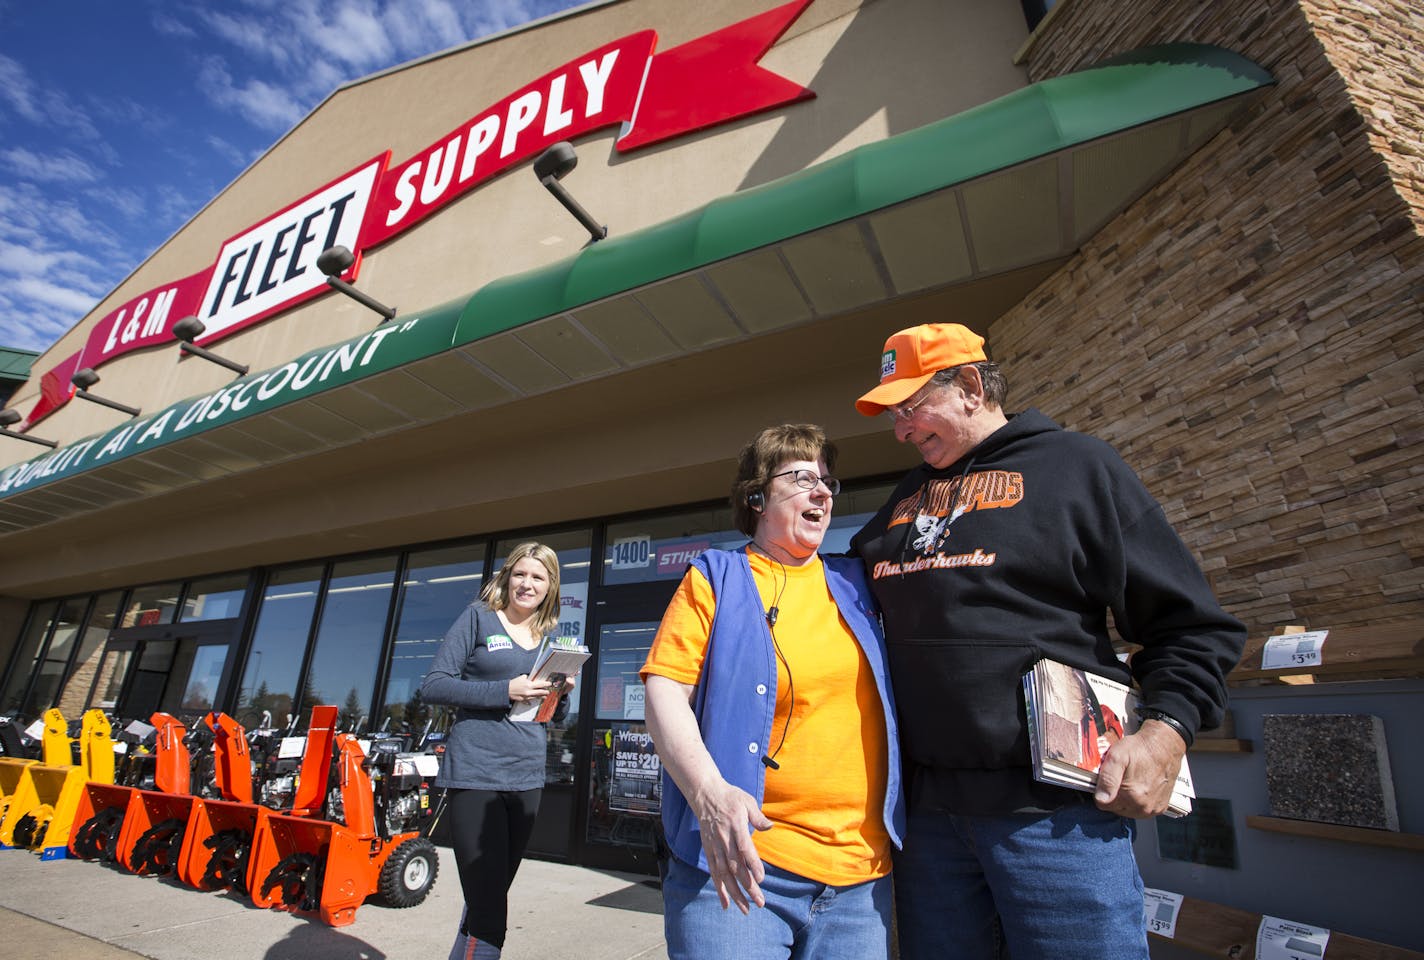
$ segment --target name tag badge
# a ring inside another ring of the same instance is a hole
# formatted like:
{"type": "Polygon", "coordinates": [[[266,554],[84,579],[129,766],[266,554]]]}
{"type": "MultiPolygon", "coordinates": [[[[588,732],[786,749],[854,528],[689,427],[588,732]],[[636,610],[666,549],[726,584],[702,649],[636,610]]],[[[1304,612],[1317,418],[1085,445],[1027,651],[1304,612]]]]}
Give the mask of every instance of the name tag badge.
{"type": "Polygon", "coordinates": [[[513,645],[512,639],[505,635],[491,635],[486,638],[486,647],[492,652],[512,649],[513,645]]]}

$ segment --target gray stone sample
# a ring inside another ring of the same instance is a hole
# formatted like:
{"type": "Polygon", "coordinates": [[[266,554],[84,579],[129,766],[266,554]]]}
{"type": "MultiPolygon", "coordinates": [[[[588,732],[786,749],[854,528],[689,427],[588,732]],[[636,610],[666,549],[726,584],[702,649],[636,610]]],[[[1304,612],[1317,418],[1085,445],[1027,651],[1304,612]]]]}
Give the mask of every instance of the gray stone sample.
{"type": "Polygon", "coordinates": [[[1263,716],[1263,739],[1269,807],[1272,816],[1353,826],[1399,831],[1398,815],[1382,719],[1367,715],[1292,714],[1263,716]]]}

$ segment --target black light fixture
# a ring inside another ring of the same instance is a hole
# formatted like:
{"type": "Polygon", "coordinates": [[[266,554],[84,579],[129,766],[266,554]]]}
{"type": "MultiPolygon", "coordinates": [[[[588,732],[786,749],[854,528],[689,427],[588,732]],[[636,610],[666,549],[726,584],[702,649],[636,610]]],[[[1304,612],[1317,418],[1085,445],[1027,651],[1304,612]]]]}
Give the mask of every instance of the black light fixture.
{"type": "Polygon", "coordinates": [[[125,413],[132,417],[138,417],[141,409],[134,407],[89,393],[88,389],[100,381],[99,375],[91,368],[82,368],[72,376],[71,381],[77,389],[77,396],[87,400],[125,413]]]}
{"type": "Polygon", "coordinates": [[[249,371],[249,366],[218,356],[192,342],[202,335],[206,327],[196,316],[190,316],[178,321],[172,328],[172,333],[180,342],[180,350],[192,354],[236,372],[239,376],[246,375],[249,371]]]}
{"type": "Polygon", "coordinates": [[[545,149],[534,162],[533,169],[537,179],[591,234],[590,244],[608,236],[608,226],[598,224],[572,197],[559,181],[577,166],[577,154],[569,141],[560,141],[545,149]]]}
{"type": "Polygon", "coordinates": [[[57,447],[57,442],[10,430],[9,427],[20,421],[22,417],[19,411],[8,409],[0,410],[0,435],[9,436],[51,448],[57,447]]]}
{"type": "Polygon", "coordinates": [[[327,284],[382,316],[383,322],[388,321],[395,317],[397,311],[393,308],[388,307],[354,287],[339,276],[353,265],[356,258],[350,249],[342,245],[337,245],[323,251],[317,258],[316,265],[321,272],[327,276],[327,284]]]}

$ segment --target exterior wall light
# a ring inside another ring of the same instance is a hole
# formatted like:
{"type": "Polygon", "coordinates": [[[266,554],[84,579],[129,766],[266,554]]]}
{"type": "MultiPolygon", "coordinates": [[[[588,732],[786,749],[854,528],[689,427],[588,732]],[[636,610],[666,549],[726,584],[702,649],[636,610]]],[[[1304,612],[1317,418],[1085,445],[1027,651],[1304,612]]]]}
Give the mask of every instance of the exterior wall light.
{"type": "Polygon", "coordinates": [[[340,276],[355,263],[355,256],[349,248],[338,245],[327,249],[318,256],[316,263],[319,270],[327,276],[327,284],[382,316],[383,322],[391,320],[396,314],[396,309],[388,307],[354,287],[340,276]]]}
{"type": "Polygon", "coordinates": [[[88,392],[89,388],[100,381],[99,375],[91,368],[83,368],[72,376],[71,381],[77,389],[77,396],[87,400],[127,414],[131,417],[137,417],[141,412],[140,408],[133,407],[116,401],[94,395],[88,392]]]}
{"type": "Polygon", "coordinates": [[[608,226],[598,224],[572,197],[559,181],[577,166],[577,157],[573,145],[567,141],[561,141],[550,146],[535,159],[533,169],[535,176],[541,183],[590,233],[590,244],[608,236],[608,226]]]}
{"type": "Polygon", "coordinates": [[[0,410],[0,435],[9,436],[51,448],[57,447],[57,442],[10,430],[9,428],[21,420],[22,416],[18,411],[10,409],[0,410]]]}
{"type": "Polygon", "coordinates": [[[180,341],[180,351],[192,354],[236,372],[239,376],[246,375],[249,371],[249,366],[218,356],[192,342],[202,335],[206,327],[197,317],[191,316],[180,320],[173,325],[172,332],[174,337],[180,341]]]}

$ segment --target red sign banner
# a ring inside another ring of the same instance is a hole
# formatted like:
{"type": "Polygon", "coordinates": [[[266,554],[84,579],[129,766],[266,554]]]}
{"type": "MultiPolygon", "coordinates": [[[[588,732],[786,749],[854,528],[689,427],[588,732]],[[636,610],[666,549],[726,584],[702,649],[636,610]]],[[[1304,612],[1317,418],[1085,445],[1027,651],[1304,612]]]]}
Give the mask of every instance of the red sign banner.
{"type": "Polygon", "coordinates": [[[757,62],[813,0],[793,1],[663,52],[655,52],[657,33],[648,29],[605,44],[506,96],[403,162],[388,166],[389,151],[230,238],[219,252],[215,263],[201,272],[141,294],[98,321],[83,349],[43,375],[43,393],[24,425],[35,423],[71,399],[69,378],[79,367],[96,367],[130,351],[170,341],[174,322],[197,314],[208,328],[202,340],[209,344],[329,290],[313,264],[318,253],[335,243],[350,247],[358,258],[345,277],[353,280],[363,251],[384,243],[496,175],[536,156],[553,143],[621,124],[616,150],[627,152],[815,96],[811,90],[758,66],[757,62]]]}

